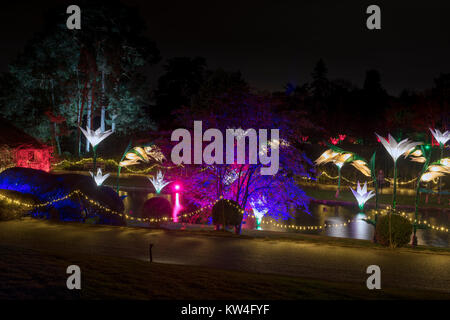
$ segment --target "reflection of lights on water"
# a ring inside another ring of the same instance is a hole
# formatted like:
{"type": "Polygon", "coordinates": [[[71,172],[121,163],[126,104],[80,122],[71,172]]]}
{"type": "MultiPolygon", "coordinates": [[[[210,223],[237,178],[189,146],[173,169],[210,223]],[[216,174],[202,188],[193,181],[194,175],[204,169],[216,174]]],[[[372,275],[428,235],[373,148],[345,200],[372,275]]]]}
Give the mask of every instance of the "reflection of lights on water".
{"type": "MultiPolygon", "coordinates": [[[[347,227],[332,227],[330,228],[326,228],[326,235],[336,237],[347,237],[346,231],[347,227]]],[[[345,222],[346,222],[346,220],[340,217],[326,217],[325,219],[325,223],[328,224],[337,224],[339,225],[345,222]]]]}
{"type": "Polygon", "coordinates": [[[352,238],[361,239],[372,239],[371,232],[373,232],[373,226],[369,224],[362,220],[366,218],[366,215],[363,213],[358,213],[355,217],[353,224],[351,225],[352,231],[352,238]]]}

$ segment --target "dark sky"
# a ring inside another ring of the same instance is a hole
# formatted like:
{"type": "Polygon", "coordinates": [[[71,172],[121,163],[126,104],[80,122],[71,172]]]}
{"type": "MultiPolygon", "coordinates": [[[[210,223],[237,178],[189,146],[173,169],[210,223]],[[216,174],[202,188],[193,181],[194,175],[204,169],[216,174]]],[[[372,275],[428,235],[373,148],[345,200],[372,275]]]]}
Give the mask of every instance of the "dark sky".
{"type": "MultiPolygon", "coordinates": [[[[346,78],[361,87],[366,69],[374,68],[380,71],[384,87],[392,94],[397,94],[402,88],[421,89],[432,87],[433,79],[440,73],[450,73],[450,1],[429,0],[425,1],[332,1],[328,0],[302,1],[252,1],[248,0],[234,1],[148,1],[130,0],[122,2],[138,6],[148,26],[148,34],[157,44],[164,58],[176,56],[205,56],[210,68],[221,67],[231,71],[239,69],[252,86],[261,89],[279,90],[288,82],[300,84],[310,80],[310,74],[317,60],[322,57],[328,66],[330,78],[346,78]],[[379,4],[382,14],[382,30],[371,31],[366,29],[366,7],[371,4],[379,4]]],[[[2,4],[0,15],[0,37],[1,41],[0,70],[4,71],[8,63],[20,50],[34,32],[40,30],[46,9],[59,1],[34,1],[29,3],[18,0],[11,4],[2,4]]],[[[162,68],[153,68],[153,78],[162,68]]]]}

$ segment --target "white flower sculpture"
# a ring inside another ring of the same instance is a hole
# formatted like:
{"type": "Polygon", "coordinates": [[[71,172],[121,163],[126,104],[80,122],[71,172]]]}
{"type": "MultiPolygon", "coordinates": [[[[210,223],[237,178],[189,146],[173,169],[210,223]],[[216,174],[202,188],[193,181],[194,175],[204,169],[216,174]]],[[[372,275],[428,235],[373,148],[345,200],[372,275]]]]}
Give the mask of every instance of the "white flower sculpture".
{"type": "Polygon", "coordinates": [[[80,127],[80,129],[83,133],[94,149],[96,146],[114,132],[110,131],[112,130],[106,130],[108,131],[101,132],[101,128],[99,128],[95,131],[88,128],[84,129],[80,127]]]}
{"type": "Polygon", "coordinates": [[[370,199],[375,196],[374,191],[367,192],[367,182],[365,182],[363,187],[361,188],[359,181],[358,180],[356,190],[355,190],[351,188],[350,189],[352,192],[358,203],[359,209],[363,210],[365,203],[370,199]]]}
{"type": "Polygon", "coordinates": [[[394,174],[393,195],[393,199],[392,208],[395,209],[396,207],[396,199],[397,177],[397,160],[401,155],[408,154],[413,150],[416,146],[422,144],[419,142],[413,142],[408,139],[405,139],[397,143],[397,141],[389,133],[388,140],[382,137],[375,133],[385,148],[393,159],[394,163],[394,174]]]}
{"type": "Polygon", "coordinates": [[[95,181],[97,185],[97,186],[101,186],[106,179],[110,176],[110,173],[103,175],[102,172],[101,168],[98,168],[96,176],[95,174],[94,176],[93,172],[90,172],[91,175],[95,181]]]}
{"type": "Polygon", "coordinates": [[[164,187],[170,183],[172,182],[170,181],[166,181],[165,182],[163,173],[161,171],[157,171],[156,180],[155,177],[149,178],[150,181],[153,185],[155,189],[157,194],[159,194],[164,187]]]}
{"type": "Polygon", "coordinates": [[[437,129],[433,130],[434,129],[429,128],[435,139],[440,145],[440,146],[444,146],[450,139],[450,131],[441,132],[441,131],[437,129]]]}
{"type": "Polygon", "coordinates": [[[393,159],[395,163],[399,157],[422,143],[419,142],[413,142],[408,139],[405,139],[397,143],[397,142],[389,133],[388,138],[388,140],[376,134],[380,141],[391,156],[393,159]]]}

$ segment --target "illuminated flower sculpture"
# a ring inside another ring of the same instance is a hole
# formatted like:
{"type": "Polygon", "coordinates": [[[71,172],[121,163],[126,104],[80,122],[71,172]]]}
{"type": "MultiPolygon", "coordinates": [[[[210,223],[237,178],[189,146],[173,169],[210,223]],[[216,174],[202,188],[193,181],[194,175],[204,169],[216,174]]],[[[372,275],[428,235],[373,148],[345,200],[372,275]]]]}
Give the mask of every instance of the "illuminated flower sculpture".
{"type": "Polygon", "coordinates": [[[125,159],[120,162],[120,166],[124,167],[125,166],[134,165],[140,162],[148,163],[152,158],[158,162],[162,162],[166,158],[161,151],[157,146],[152,145],[152,146],[139,147],[135,147],[130,150],[126,152],[124,157],[125,159]]]}
{"type": "Polygon", "coordinates": [[[428,182],[437,178],[439,178],[445,175],[446,174],[450,174],[450,158],[443,158],[443,159],[428,166],[426,171],[421,177],[421,181],[426,182],[428,182]]]}
{"type": "Polygon", "coordinates": [[[433,130],[434,129],[429,128],[434,137],[439,144],[441,148],[450,140],[450,131],[441,132],[441,131],[437,129],[433,130]]]}
{"type": "Polygon", "coordinates": [[[396,207],[396,197],[397,175],[397,161],[400,156],[407,153],[421,143],[419,142],[413,142],[408,139],[405,139],[397,143],[397,142],[389,133],[388,140],[382,137],[375,133],[385,148],[393,159],[394,163],[394,174],[393,197],[393,201],[392,208],[395,209],[396,207]]]}
{"type": "MultiPolygon", "coordinates": [[[[396,198],[397,176],[397,161],[400,156],[413,150],[418,145],[422,143],[418,142],[413,142],[407,139],[405,139],[397,143],[397,142],[389,133],[388,140],[382,137],[375,133],[380,141],[393,159],[394,163],[394,175],[393,196],[393,200],[392,209],[395,210],[396,206],[396,198]]],[[[391,213],[389,210],[389,243],[392,248],[392,241],[391,218],[391,213]]]]}
{"type": "Polygon", "coordinates": [[[421,145],[410,151],[409,155],[413,162],[414,161],[424,163],[421,171],[418,177],[416,185],[415,206],[415,219],[413,225],[413,230],[412,245],[415,246],[417,245],[417,239],[416,232],[418,228],[423,228],[423,226],[418,223],[418,210],[420,190],[420,185],[422,181],[426,181],[432,177],[430,175],[426,176],[425,173],[429,167],[430,157],[430,151],[426,149],[423,145],[421,145]],[[416,159],[421,159],[419,160],[416,159]]]}
{"type": "Polygon", "coordinates": [[[257,201],[256,202],[250,201],[250,205],[251,205],[256,222],[256,228],[257,230],[261,230],[262,229],[261,226],[262,218],[267,214],[268,210],[264,204],[264,203],[261,199],[257,201]]]}
{"type": "Polygon", "coordinates": [[[93,160],[93,165],[94,173],[96,170],[96,151],[98,144],[99,144],[110,135],[112,134],[112,130],[106,130],[108,131],[101,132],[101,127],[94,131],[89,128],[86,128],[86,130],[80,127],[81,132],[82,131],[86,138],[92,146],[93,148],[93,155],[94,153],[93,160]]]}
{"type": "Polygon", "coordinates": [[[424,151],[423,153],[422,148],[417,148],[419,149],[414,150],[410,153],[409,154],[405,154],[405,159],[408,155],[410,158],[410,160],[416,162],[420,163],[424,163],[426,162],[426,158],[424,155],[424,151]]]}
{"type": "MultiPolygon", "coordinates": [[[[441,132],[441,131],[437,129],[433,130],[434,129],[429,128],[434,137],[439,144],[440,150],[440,159],[442,159],[444,155],[444,149],[445,145],[450,139],[450,131],[441,132]]],[[[438,190],[439,188],[438,199],[438,203],[440,203],[441,193],[441,179],[439,179],[438,190]]]]}
{"type": "Polygon", "coordinates": [[[165,182],[163,173],[161,171],[157,171],[156,180],[155,177],[149,178],[150,181],[153,185],[155,189],[157,194],[159,194],[164,187],[170,183],[172,182],[170,181],[166,181],[165,182]]]}
{"type": "Polygon", "coordinates": [[[164,154],[161,151],[156,145],[150,145],[142,147],[136,147],[132,148],[132,142],[131,140],[125,151],[120,162],[119,161],[117,180],[117,193],[120,187],[119,180],[120,174],[122,167],[132,166],[141,163],[139,162],[149,163],[151,159],[161,163],[165,158],[164,154]]]}
{"type": "Polygon", "coordinates": [[[333,145],[329,145],[330,149],[326,150],[315,162],[317,166],[318,165],[329,163],[335,164],[338,169],[338,186],[335,197],[338,198],[340,189],[341,179],[341,170],[345,163],[349,163],[357,169],[366,176],[370,176],[371,172],[368,166],[366,161],[354,153],[343,150],[333,145]]]}
{"type": "Polygon", "coordinates": [[[357,185],[357,189],[355,190],[351,188],[350,189],[355,197],[358,203],[358,205],[361,211],[364,209],[364,206],[366,202],[370,199],[375,196],[374,191],[367,192],[367,182],[365,182],[363,187],[362,189],[358,180],[357,185]]]}
{"type": "Polygon", "coordinates": [[[97,186],[101,186],[103,183],[110,175],[109,173],[105,175],[102,174],[102,172],[101,168],[98,168],[96,176],[95,174],[94,176],[93,172],[90,172],[91,175],[95,181],[97,185],[97,186]]]}

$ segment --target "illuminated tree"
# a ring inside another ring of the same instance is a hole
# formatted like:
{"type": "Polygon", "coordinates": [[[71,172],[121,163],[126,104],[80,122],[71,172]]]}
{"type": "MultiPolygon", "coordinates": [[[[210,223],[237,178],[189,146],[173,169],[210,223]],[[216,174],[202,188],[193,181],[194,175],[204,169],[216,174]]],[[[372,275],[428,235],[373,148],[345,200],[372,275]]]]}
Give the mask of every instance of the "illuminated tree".
{"type": "Polygon", "coordinates": [[[192,109],[187,109],[180,114],[187,128],[191,127],[194,120],[203,120],[203,129],[212,128],[219,128],[223,133],[230,128],[257,129],[280,128],[280,134],[279,141],[269,147],[279,147],[279,172],[273,176],[260,174],[262,163],[252,164],[238,164],[235,158],[234,164],[191,165],[185,167],[185,188],[184,197],[190,202],[198,206],[204,206],[213,202],[221,197],[235,201],[247,211],[252,209],[251,202],[255,203],[264,195],[267,206],[267,215],[277,219],[287,219],[295,216],[296,210],[309,213],[308,198],[295,179],[304,176],[311,176],[313,172],[313,165],[306,155],[291,142],[296,140],[295,131],[291,129],[299,126],[288,114],[273,112],[272,98],[262,95],[256,95],[240,92],[221,95],[212,100],[209,109],[202,108],[192,113],[192,109]]]}

